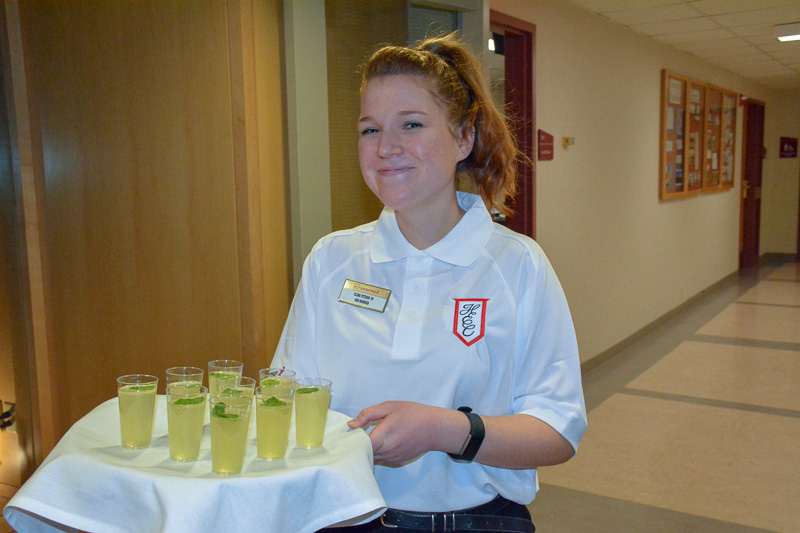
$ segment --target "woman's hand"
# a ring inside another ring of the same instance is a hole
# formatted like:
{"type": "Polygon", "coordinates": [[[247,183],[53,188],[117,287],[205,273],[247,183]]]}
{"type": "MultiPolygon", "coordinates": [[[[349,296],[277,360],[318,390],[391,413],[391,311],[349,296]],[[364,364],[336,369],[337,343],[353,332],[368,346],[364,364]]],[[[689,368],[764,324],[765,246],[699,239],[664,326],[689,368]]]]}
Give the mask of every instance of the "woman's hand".
{"type": "Polygon", "coordinates": [[[456,453],[465,439],[469,429],[468,419],[458,411],[411,402],[401,401],[388,401],[363,409],[356,418],[348,422],[349,428],[364,428],[374,421],[380,421],[369,435],[372,442],[375,463],[386,466],[397,467],[414,460],[426,452],[436,450],[456,453]]]}

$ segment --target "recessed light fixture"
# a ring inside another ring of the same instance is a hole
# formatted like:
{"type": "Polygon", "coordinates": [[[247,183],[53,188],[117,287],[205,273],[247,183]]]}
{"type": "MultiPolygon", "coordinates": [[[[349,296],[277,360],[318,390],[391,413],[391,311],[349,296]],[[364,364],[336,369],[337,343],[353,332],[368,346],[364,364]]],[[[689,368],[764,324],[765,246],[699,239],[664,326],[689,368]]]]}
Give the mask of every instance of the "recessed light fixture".
{"type": "Polygon", "coordinates": [[[783,24],[774,26],[773,31],[774,37],[783,42],[800,40],[800,22],[794,22],[796,23],[783,24]]]}

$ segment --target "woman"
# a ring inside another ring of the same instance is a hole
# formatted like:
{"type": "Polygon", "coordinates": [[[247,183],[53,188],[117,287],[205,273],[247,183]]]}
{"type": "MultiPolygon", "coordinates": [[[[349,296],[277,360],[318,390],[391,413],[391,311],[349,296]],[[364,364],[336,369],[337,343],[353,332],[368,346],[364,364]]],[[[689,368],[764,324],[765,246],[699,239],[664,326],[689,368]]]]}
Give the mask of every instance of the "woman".
{"type": "Polygon", "coordinates": [[[505,123],[489,99],[476,58],[452,36],[426,40],[415,48],[386,46],[372,55],[363,72],[359,150],[359,161],[365,182],[386,207],[377,221],[349,230],[336,232],[319,241],[305,262],[302,279],[273,364],[294,369],[299,375],[322,376],[333,380],[332,409],[354,416],[349,427],[369,429],[376,463],[375,475],[390,510],[384,516],[352,531],[472,531],[534,531],[525,505],[533,500],[538,486],[535,467],[561,463],[573,456],[587,424],[574,329],[563,291],[543,252],[533,240],[493,223],[488,208],[504,211],[503,198],[513,193],[517,150],[505,123]],[[480,195],[456,192],[456,177],[469,180],[480,195]]]}

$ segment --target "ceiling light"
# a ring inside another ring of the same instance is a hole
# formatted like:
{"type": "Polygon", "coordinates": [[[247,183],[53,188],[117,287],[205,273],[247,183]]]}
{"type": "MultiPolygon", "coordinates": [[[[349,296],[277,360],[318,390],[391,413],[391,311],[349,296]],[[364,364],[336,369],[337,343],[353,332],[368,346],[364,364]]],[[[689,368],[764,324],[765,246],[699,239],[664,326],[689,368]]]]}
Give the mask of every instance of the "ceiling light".
{"type": "Polygon", "coordinates": [[[800,22],[795,22],[795,23],[776,25],[773,29],[773,33],[775,38],[782,42],[800,40],[800,22]]]}

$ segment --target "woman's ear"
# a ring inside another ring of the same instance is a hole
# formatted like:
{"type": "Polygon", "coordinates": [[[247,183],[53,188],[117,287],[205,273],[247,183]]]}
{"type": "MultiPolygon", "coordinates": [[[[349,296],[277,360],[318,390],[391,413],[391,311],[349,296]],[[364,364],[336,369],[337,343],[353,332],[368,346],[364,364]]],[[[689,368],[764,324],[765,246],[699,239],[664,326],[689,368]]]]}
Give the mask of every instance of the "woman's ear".
{"type": "Polygon", "coordinates": [[[458,161],[462,161],[468,157],[473,149],[475,137],[475,128],[473,123],[468,126],[460,129],[459,134],[457,138],[458,140],[459,154],[458,161]]]}

